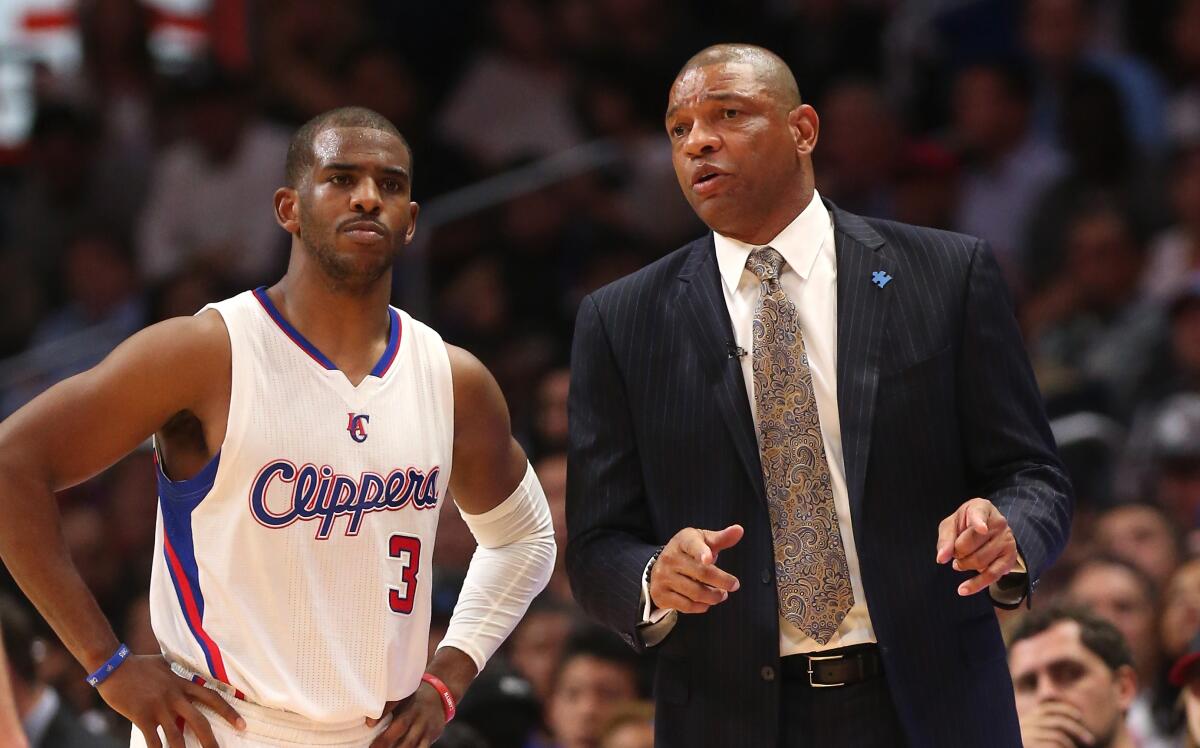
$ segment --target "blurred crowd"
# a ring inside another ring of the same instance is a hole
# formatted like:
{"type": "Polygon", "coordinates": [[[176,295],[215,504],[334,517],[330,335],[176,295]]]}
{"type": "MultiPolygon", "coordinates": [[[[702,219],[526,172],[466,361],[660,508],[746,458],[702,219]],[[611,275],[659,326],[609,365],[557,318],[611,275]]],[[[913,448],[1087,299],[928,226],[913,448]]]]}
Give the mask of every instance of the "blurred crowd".
{"type": "MultiPolygon", "coordinates": [[[[7,415],[51,384],[92,365],[140,327],[273,280],[286,266],[288,240],[270,211],[291,130],[320,111],[350,103],[370,106],[393,120],[413,145],[417,202],[452,206],[458,190],[599,140],[615,154],[591,169],[545,180],[432,221],[398,271],[396,302],[484,360],[505,389],[516,429],[551,500],[563,546],[569,346],[575,308],[586,293],[667,253],[703,230],[676,186],[661,118],[670,82],[688,56],[713,41],[751,41],[785,57],[823,124],[815,159],[820,194],[852,212],[973,234],[988,240],[1004,268],[1056,437],[1079,494],[1071,545],[1037,590],[1035,611],[1004,616],[1023,727],[1040,737],[1075,726],[1153,747],[1185,745],[1187,678],[1200,698],[1200,675],[1183,666],[1200,630],[1200,0],[449,0],[414,4],[378,0],[0,0],[0,82],[10,109],[0,108],[0,415],[7,415]],[[1081,673],[1096,674],[1112,699],[1099,698],[1081,673]]],[[[619,640],[582,622],[561,570],[467,699],[444,745],[633,748],[652,745],[647,669],[619,640]]],[[[146,600],[156,509],[153,456],[143,449],[60,497],[65,535],[78,565],[121,637],[140,653],[156,652],[146,600]]],[[[82,734],[125,734],[2,570],[0,615],[18,708],[45,733],[60,708],[82,734]]],[[[445,626],[474,542],[452,509],[443,513],[435,557],[433,646],[445,626]]]]}

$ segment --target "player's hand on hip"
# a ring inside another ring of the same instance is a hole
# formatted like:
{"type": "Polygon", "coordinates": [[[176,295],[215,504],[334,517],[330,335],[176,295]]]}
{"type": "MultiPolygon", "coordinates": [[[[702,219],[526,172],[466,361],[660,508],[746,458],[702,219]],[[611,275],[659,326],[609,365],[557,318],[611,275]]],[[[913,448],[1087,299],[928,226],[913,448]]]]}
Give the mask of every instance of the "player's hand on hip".
{"type": "Polygon", "coordinates": [[[988,499],[974,498],[964,503],[952,514],[939,524],[936,561],[940,564],[951,562],[956,571],[977,571],[978,575],[963,582],[958,589],[958,594],[964,596],[975,594],[997,581],[1016,567],[1018,558],[1016,540],[1003,514],[988,499]]]}
{"type": "Polygon", "coordinates": [[[727,599],[729,594],[740,588],[739,579],[715,566],[719,552],[735,545],[743,536],[743,528],[739,525],[732,525],[720,531],[685,528],[671,538],[652,567],[649,582],[650,601],[658,608],[673,609],[683,613],[702,613],[727,599]]]}
{"type": "Polygon", "coordinates": [[[1023,745],[1027,748],[1074,748],[1095,745],[1096,739],[1084,725],[1081,711],[1072,705],[1059,701],[1047,701],[1039,704],[1029,713],[1023,716],[1019,721],[1023,745]]]}
{"type": "Polygon", "coordinates": [[[97,688],[107,704],[131,722],[142,732],[148,748],[163,748],[158,731],[161,726],[168,748],[185,748],[183,729],[192,730],[204,748],[219,748],[208,721],[197,708],[197,704],[203,704],[239,730],[245,730],[245,722],[232,706],[216,692],[176,675],[161,655],[145,656],[132,655],[97,688]]]}
{"type": "MultiPolygon", "coordinates": [[[[390,702],[385,706],[384,714],[392,714],[392,723],[371,743],[370,748],[427,748],[443,733],[445,726],[445,713],[441,697],[433,686],[422,681],[415,692],[405,699],[395,702],[390,702]]],[[[368,725],[374,726],[379,720],[367,719],[368,725]]]]}

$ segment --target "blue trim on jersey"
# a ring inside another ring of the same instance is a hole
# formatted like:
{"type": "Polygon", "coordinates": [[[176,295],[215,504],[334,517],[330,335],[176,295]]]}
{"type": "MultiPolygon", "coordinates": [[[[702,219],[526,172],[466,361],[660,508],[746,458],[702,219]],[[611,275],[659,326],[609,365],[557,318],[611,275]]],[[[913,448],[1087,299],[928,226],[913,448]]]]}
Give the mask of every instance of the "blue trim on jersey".
{"type": "Polygon", "coordinates": [[[390,322],[389,341],[381,357],[371,372],[370,376],[382,377],[387,371],[395,357],[399,343],[401,323],[399,316],[395,310],[389,307],[389,318],[390,322]]]}
{"type": "MultiPolygon", "coordinates": [[[[267,294],[265,286],[260,286],[252,292],[270,316],[286,335],[311,357],[328,370],[338,370],[337,366],[314,345],[303,336],[281,313],[267,294]]],[[[401,322],[395,310],[389,307],[389,335],[387,347],[368,376],[383,377],[395,357],[399,342],[401,327],[401,322]]]]}
{"type": "Polygon", "coordinates": [[[337,370],[337,367],[293,326],[283,316],[267,294],[265,286],[259,286],[253,293],[274,321],[282,330],[289,337],[311,357],[328,370],[337,370]]]}
{"type": "MultiPolygon", "coordinates": [[[[202,621],[204,610],[204,601],[199,582],[191,522],[192,513],[209,493],[214,483],[221,456],[219,451],[195,477],[186,480],[174,481],[164,474],[160,461],[156,460],[156,475],[164,533],[176,556],[186,578],[187,586],[193,594],[195,607],[202,621]]],[[[213,654],[204,634],[196,628],[201,621],[193,621],[188,612],[188,604],[184,596],[184,586],[179,580],[164,543],[164,555],[184,619],[205,656],[210,674],[216,677],[220,670],[214,663],[213,654]]]]}

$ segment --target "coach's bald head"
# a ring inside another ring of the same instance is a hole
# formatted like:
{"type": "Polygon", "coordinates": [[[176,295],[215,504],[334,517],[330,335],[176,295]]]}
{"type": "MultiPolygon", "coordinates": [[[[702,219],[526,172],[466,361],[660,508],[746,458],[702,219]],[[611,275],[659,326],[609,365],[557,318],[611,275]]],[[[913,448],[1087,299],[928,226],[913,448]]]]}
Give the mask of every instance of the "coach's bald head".
{"type": "Polygon", "coordinates": [[[711,65],[738,63],[749,65],[764,88],[764,92],[786,110],[793,109],[803,104],[796,79],[784,60],[769,50],[755,45],[739,43],[724,43],[710,46],[693,55],[684,65],[676,76],[678,82],[688,71],[711,65]]]}

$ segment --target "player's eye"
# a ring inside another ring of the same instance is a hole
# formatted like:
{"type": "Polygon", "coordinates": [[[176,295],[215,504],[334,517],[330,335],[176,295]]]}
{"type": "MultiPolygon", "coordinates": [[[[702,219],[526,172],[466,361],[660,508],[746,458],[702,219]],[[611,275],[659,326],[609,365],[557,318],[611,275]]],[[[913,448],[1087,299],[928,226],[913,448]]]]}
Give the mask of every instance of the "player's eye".
{"type": "Polygon", "coordinates": [[[333,184],[345,186],[350,184],[351,182],[349,175],[343,174],[335,174],[328,180],[333,184]]]}
{"type": "Polygon", "coordinates": [[[398,180],[389,179],[382,182],[382,186],[385,191],[392,192],[398,192],[401,190],[401,186],[398,180]]]}
{"type": "Polygon", "coordinates": [[[683,125],[676,125],[669,129],[671,134],[675,138],[681,137],[686,134],[687,130],[683,125]]]}

